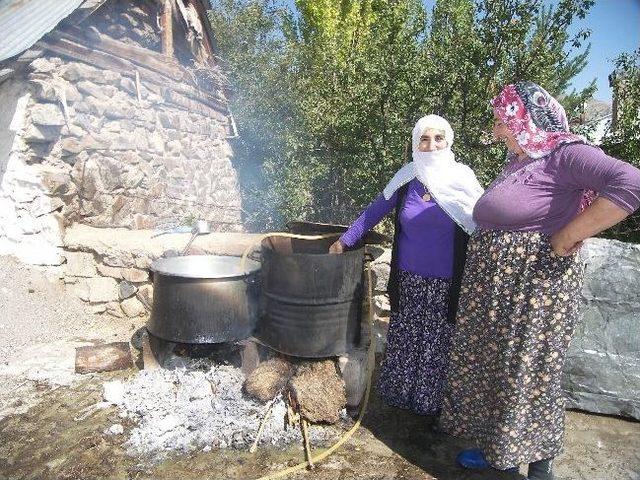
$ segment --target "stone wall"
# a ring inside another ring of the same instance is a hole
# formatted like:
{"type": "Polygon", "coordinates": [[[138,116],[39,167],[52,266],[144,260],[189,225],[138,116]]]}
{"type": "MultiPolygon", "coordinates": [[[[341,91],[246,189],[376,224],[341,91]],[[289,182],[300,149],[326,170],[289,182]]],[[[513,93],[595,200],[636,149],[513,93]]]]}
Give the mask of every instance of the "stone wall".
{"type": "MultiPolygon", "coordinates": [[[[62,217],[59,211],[64,202],[47,187],[47,177],[48,173],[57,174],[57,168],[47,165],[32,165],[29,160],[31,150],[23,136],[29,124],[29,109],[33,101],[27,82],[21,79],[11,79],[0,84],[0,254],[4,255],[11,254],[15,255],[22,261],[32,264],[59,265],[65,260],[61,246],[62,230],[62,217]]],[[[69,184],[70,176],[66,175],[64,182],[69,184]]]]}
{"type": "MultiPolygon", "coordinates": [[[[67,288],[90,305],[94,313],[102,314],[121,319],[148,315],[148,307],[152,304],[153,292],[149,268],[152,262],[160,257],[173,255],[183,250],[189,239],[191,234],[175,234],[155,236],[152,230],[134,230],[119,228],[98,228],[77,224],[66,229],[63,241],[66,261],[60,270],[60,276],[67,288]]],[[[239,256],[260,238],[260,234],[232,233],[214,233],[197,237],[190,248],[189,254],[228,255],[239,256]]]]}
{"type": "Polygon", "coordinates": [[[102,5],[91,17],[92,24],[102,33],[129,45],[140,46],[157,52],[161,52],[161,37],[157,22],[157,18],[161,10],[161,3],[155,0],[135,0],[135,3],[127,0],[111,0],[102,5]]]}
{"type": "Polygon", "coordinates": [[[67,223],[76,222],[102,227],[152,228],[160,224],[194,218],[208,219],[219,229],[238,229],[240,225],[240,201],[236,173],[231,163],[232,151],[226,139],[229,120],[223,113],[213,118],[180,109],[165,100],[159,87],[142,79],[137,89],[135,81],[117,72],[99,69],[81,63],[42,58],[33,63],[29,81],[35,88],[33,102],[29,109],[30,119],[24,138],[29,148],[29,163],[53,163],[70,178],[60,196],[64,201],[63,215],[67,223]],[[56,91],[64,91],[68,107],[66,116],[56,91]],[[139,89],[141,99],[136,98],[139,89]]]}
{"type": "MultiPolygon", "coordinates": [[[[192,235],[186,233],[155,236],[158,232],[150,230],[134,230],[119,228],[97,228],[86,225],[76,224],[66,229],[62,242],[66,261],[58,271],[59,278],[80,298],[90,304],[95,313],[104,313],[118,318],[146,316],[144,302],[152,303],[152,281],[149,268],[152,262],[158,258],[175,255],[183,250],[192,235]]],[[[376,327],[379,350],[383,349],[390,312],[386,290],[389,274],[390,250],[368,245],[367,250],[373,257],[372,269],[376,327]]],[[[226,232],[198,236],[192,244],[188,252],[191,256],[200,254],[241,256],[249,246],[259,248],[258,242],[263,235],[237,232],[226,232]]]]}
{"type": "Polygon", "coordinates": [[[100,227],[147,229],[184,223],[194,219],[208,219],[217,231],[241,231],[241,201],[236,170],[231,162],[233,153],[228,140],[231,133],[231,122],[222,87],[212,92],[215,98],[199,109],[199,101],[175,94],[169,86],[159,85],[157,73],[151,82],[142,74],[104,69],[67,58],[43,55],[32,62],[12,78],[0,84],[0,254],[14,254],[27,263],[57,265],[64,261],[61,242],[65,226],[77,223],[100,227]]]}
{"type": "Polygon", "coordinates": [[[391,257],[391,249],[371,246],[367,246],[368,252],[372,254],[372,261],[371,266],[373,293],[374,319],[373,331],[376,338],[377,353],[382,353],[385,347],[391,312],[389,298],[387,294],[387,285],[389,280],[391,257]]]}

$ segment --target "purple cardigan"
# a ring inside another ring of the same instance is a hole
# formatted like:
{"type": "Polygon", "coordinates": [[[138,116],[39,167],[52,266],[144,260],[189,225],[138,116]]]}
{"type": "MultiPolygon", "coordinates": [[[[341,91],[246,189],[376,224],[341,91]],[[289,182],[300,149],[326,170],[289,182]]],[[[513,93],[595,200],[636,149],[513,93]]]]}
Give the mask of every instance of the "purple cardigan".
{"type": "MultiPolygon", "coordinates": [[[[453,250],[455,230],[455,224],[434,200],[425,201],[422,197],[426,189],[419,180],[414,179],[408,184],[407,193],[399,217],[402,228],[398,240],[398,269],[418,274],[426,278],[451,278],[453,271],[453,250]]],[[[363,239],[367,232],[381,221],[383,217],[392,211],[397,203],[397,192],[387,201],[381,193],[339,239],[347,246],[351,247],[363,239]]]]}
{"type": "Polygon", "coordinates": [[[610,200],[631,214],[640,206],[640,170],[624,162],[607,155],[599,148],[583,144],[569,144],[560,147],[546,157],[536,160],[513,161],[507,164],[502,173],[483,194],[476,204],[473,215],[479,228],[514,231],[537,231],[551,235],[565,226],[577,215],[584,189],[589,189],[610,200]]]}

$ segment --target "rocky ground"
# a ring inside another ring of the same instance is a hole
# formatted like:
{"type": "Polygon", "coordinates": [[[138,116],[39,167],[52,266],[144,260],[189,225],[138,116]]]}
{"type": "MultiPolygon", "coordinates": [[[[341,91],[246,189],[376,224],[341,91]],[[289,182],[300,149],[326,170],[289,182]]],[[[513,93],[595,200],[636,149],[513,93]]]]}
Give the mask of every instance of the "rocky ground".
{"type": "Polygon", "coordinates": [[[128,341],[132,335],[142,324],[143,320],[115,319],[94,315],[80,299],[66,292],[64,286],[56,278],[48,278],[42,272],[22,264],[11,257],[0,257],[0,417],[26,411],[44,392],[71,384],[77,377],[74,373],[75,347],[115,341],[128,341]]]}
{"type": "MultiPolygon", "coordinates": [[[[130,339],[140,326],[127,321],[95,316],[83,304],[35,270],[23,266],[8,258],[0,258],[0,417],[0,479],[249,479],[274,473],[303,459],[301,447],[295,443],[289,447],[262,446],[253,456],[245,450],[204,448],[185,453],[168,451],[163,458],[131,454],[126,444],[136,426],[130,419],[121,417],[116,406],[99,409],[91,408],[103,400],[104,382],[136,379],[137,370],[80,376],[73,373],[74,348],[79,345],[130,339]],[[114,423],[122,425],[122,430],[112,430],[114,423]]],[[[289,478],[325,480],[342,479],[401,479],[484,480],[521,479],[522,475],[509,475],[497,472],[468,473],[456,467],[453,460],[464,442],[438,434],[428,419],[387,407],[378,400],[374,392],[363,426],[347,444],[312,471],[300,473],[289,478]]],[[[566,452],[559,458],[557,471],[561,480],[640,480],[640,423],[610,417],[568,412],[566,452]]]]}

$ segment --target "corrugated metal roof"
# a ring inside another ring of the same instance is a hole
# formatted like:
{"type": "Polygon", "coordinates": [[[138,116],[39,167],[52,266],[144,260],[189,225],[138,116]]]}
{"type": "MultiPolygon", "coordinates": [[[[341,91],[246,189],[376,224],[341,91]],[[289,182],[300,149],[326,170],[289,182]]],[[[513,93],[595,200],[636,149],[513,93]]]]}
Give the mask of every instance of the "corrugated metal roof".
{"type": "Polygon", "coordinates": [[[0,0],[0,61],[18,55],[29,48],[83,3],[83,0],[0,0]]]}

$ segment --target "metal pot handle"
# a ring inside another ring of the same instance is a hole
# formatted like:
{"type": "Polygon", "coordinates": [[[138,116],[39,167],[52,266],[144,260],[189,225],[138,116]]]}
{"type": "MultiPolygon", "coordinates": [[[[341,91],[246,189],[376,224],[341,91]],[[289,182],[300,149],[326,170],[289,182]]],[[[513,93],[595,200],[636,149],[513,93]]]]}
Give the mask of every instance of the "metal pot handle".
{"type": "Polygon", "coordinates": [[[243,278],[244,282],[249,286],[258,285],[260,284],[260,280],[259,276],[256,271],[256,273],[252,273],[247,275],[243,278]]]}

